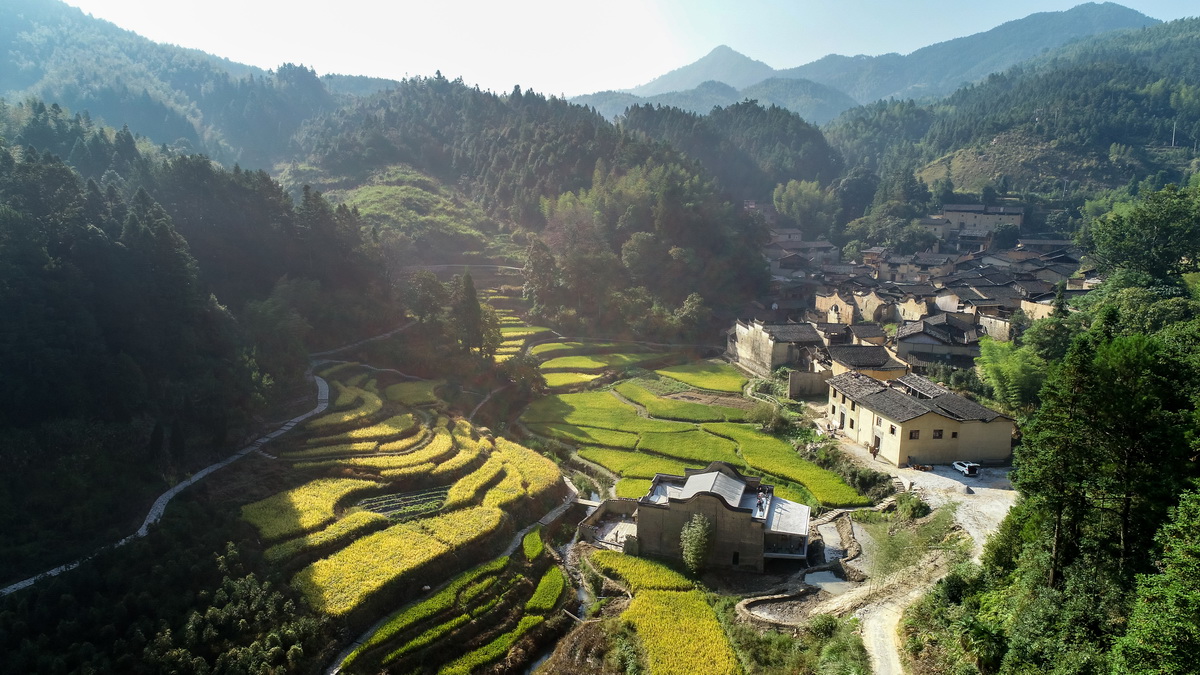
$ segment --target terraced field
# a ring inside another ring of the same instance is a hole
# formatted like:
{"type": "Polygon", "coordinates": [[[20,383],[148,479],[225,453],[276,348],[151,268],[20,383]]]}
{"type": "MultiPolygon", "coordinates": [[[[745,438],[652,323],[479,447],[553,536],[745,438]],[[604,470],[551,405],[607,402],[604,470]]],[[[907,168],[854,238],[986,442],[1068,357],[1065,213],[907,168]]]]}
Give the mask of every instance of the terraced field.
{"type": "MultiPolygon", "coordinates": [[[[368,624],[384,610],[417,596],[424,585],[436,585],[457,571],[495,555],[512,534],[559,503],[565,489],[555,463],[518,443],[479,435],[468,421],[430,414],[428,406],[440,406],[437,382],[387,382],[351,364],[325,369],[337,380],[332,392],[342,406],[304,426],[279,442],[278,457],[295,472],[295,486],[243,507],[243,517],[257,527],[263,539],[272,543],[264,557],[291,574],[291,584],[320,612],[345,619],[351,628],[368,624]]],[[[551,611],[559,598],[551,564],[539,559],[512,566],[505,558],[497,569],[513,569],[495,589],[471,588],[466,611],[434,625],[422,625],[419,633],[384,639],[388,650],[372,654],[372,666],[408,662],[412,653],[427,662],[432,648],[448,635],[471,650],[443,650],[444,665],[473,654],[467,665],[491,662],[498,647],[521,640],[541,623],[509,621],[508,605],[526,607],[531,618],[551,611]]]]}
{"type": "Polygon", "coordinates": [[[649,486],[645,481],[658,473],[681,475],[686,468],[702,468],[713,461],[725,461],[752,475],[759,475],[776,486],[779,496],[814,506],[836,507],[865,505],[868,501],[836,475],[801,458],[788,442],[761,432],[751,425],[714,421],[721,419],[741,419],[742,409],[663,399],[635,380],[618,383],[611,391],[596,391],[548,396],[532,403],[520,419],[531,432],[576,446],[577,457],[604,468],[618,478],[619,497],[641,496],[649,486]],[[694,420],[690,422],[662,419],[659,415],[694,420]]]}

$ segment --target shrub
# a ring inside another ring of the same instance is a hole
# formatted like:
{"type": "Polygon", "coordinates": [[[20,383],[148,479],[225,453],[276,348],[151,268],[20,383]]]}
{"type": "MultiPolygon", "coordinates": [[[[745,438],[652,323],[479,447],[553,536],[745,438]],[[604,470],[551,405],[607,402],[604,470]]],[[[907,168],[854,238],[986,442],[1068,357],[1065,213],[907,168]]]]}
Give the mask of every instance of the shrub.
{"type": "Polygon", "coordinates": [[[554,608],[562,594],[566,584],[565,578],[559,566],[551,566],[542,577],[533,595],[525,606],[525,613],[543,614],[554,608]]]}
{"type": "Polygon", "coordinates": [[[338,503],[356,493],[379,488],[380,484],[373,481],[341,478],[322,478],[242,507],[242,517],[257,527],[265,539],[277,539],[296,535],[316,529],[334,520],[334,508],[338,503]]]}
{"type": "Polygon", "coordinates": [[[703,569],[711,549],[713,524],[702,514],[696,513],[681,530],[680,542],[683,559],[686,566],[694,574],[699,574],[703,569]]]}

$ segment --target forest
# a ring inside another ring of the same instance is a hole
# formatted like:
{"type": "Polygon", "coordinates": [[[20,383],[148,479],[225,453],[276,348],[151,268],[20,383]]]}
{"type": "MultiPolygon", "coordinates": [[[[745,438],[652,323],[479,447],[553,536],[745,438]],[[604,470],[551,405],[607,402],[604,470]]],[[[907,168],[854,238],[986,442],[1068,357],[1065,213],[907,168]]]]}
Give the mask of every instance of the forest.
{"type": "MultiPolygon", "coordinates": [[[[590,108],[519,87],[497,94],[437,74],[398,81],[331,75],[289,62],[270,72],[152,43],[56,3],[20,0],[21,21],[0,21],[0,70],[27,99],[0,101],[0,443],[0,579],[10,583],[89,554],[134,532],[157,495],[309,407],[314,369],[331,381],[330,413],[292,444],[286,470],[256,455],[233,483],[191,489],[145,537],[100,553],[77,569],[0,598],[0,659],[19,672],[318,672],[374,619],[372,610],[417,597],[394,578],[345,616],[319,609],[313,584],[327,561],[398,532],[460,554],[451,565],[471,591],[402,635],[427,646],[468,624],[473,657],[502,669],[500,646],[551,642],[561,635],[553,564],[535,555],[479,571],[501,537],[517,536],[540,516],[552,467],[591,491],[595,475],[545,465],[536,491],[538,450],[563,468],[573,460],[553,443],[520,445],[465,418],[476,411],[498,429],[568,389],[613,384],[612,364],[631,363],[635,383],[617,384],[621,401],[676,416],[647,432],[702,437],[751,415],[667,398],[689,389],[662,372],[723,341],[722,331],[773,287],[761,250],[773,225],[746,201],[772,206],[774,222],[832,242],[851,260],[871,245],[914,254],[936,243],[915,221],[947,203],[1022,203],[1027,224],[996,235],[1072,237],[1105,282],[1082,300],[1059,299],[1051,316],[1027,324],[1014,342],[984,342],[975,370],[946,377],[955,389],[1003,408],[1020,427],[1011,482],[1020,497],[977,563],[961,561],[901,619],[902,647],[913,673],[1187,673],[1200,661],[1200,471],[1200,72],[1200,20],[1190,19],[1078,40],[934,100],[885,100],[854,108],[820,127],[779,106],[746,100],[699,114],[665,106],[633,105],[611,122],[590,108]],[[437,508],[466,517],[494,517],[481,544],[454,521],[418,520],[393,524],[334,498],[325,506],[341,520],[287,542],[274,541],[240,510],[323,480],[364,481],[370,498],[413,497],[426,475],[438,475],[437,508]],[[386,333],[392,337],[351,352],[361,362],[340,373],[311,355],[386,333]],[[570,339],[557,369],[530,346],[553,330],[570,339]],[[438,460],[407,465],[374,449],[390,442],[438,460]],[[472,621],[489,605],[508,612],[493,626],[472,621]],[[484,269],[518,267],[521,275],[497,282],[484,269]],[[429,271],[438,264],[456,264],[454,276],[429,271]],[[301,551],[280,563],[284,543],[301,551]]],[[[817,672],[817,663],[862,664],[849,624],[836,622],[806,635],[785,665],[741,661],[744,672],[817,672]]],[[[744,650],[775,650],[783,634],[748,636],[727,625],[733,609],[690,589],[652,589],[635,604],[675,601],[744,650]]],[[[537,422],[599,461],[649,446],[634,432],[566,418],[537,422]]],[[[430,653],[385,636],[364,661],[423,667],[430,653]]],[[[829,508],[794,476],[818,475],[748,462],[801,499],[829,508]]],[[[616,672],[638,672],[619,652],[637,641],[623,628],[606,663],[616,672]]],[[[874,479],[820,468],[839,491],[874,479]]],[[[446,580],[414,561],[403,574],[434,586],[446,580]]],[[[645,487],[630,461],[614,490],[645,487]]],[[[688,458],[653,456],[654,464],[682,471],[688,458]]],[[[710,434],[713,448],[755,443],[710,434]]],[[[640,419],[622,406],[603,410],[614,419],[640,419]]]]}

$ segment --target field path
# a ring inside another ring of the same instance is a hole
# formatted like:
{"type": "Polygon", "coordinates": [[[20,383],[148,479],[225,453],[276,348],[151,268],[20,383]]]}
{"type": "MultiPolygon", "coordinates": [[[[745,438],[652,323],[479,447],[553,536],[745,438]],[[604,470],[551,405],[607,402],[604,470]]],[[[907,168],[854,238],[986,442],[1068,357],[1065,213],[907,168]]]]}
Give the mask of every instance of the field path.
{"type": "MultiPolygon", "coordinates": [[[[119,547],[135,539],[146,536],[151,525],[158,522],[162,517],[169,503],[182,491],[216,471],[227,466],[253,452],[258,451],[266,444],[289,431],[302,421],[325,411],[329,403],[329,385],[322,377],[312,376],[317,388],[316,404],[311,410],[285,421],[273,431],[262,436],[232,455],[198,471],[185,480],[167,490],[155,500],[142,524],[136,532],[110,545],[101,547],[86,556],[43,572],[0,589],[1,597],[27,588],[44,579],[57,576],[75,568],[104,550],[119,547]]],[[[372,341],[388,338],[410,328],[416,321],[410,322],[392,331],[327,351],[310,354],[310,358],[319,363],[321,357],[356,347],[372,341]]]]}

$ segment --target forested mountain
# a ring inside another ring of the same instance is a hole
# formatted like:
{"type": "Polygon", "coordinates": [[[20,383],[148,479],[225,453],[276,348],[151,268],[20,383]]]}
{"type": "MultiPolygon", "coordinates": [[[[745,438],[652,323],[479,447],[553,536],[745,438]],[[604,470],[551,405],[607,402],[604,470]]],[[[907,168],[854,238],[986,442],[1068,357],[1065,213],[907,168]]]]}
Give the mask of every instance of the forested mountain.
{"type": "Polygon", "coordinates": [[[830,55],[809,64],[778,71],[776,76],[805,78],[842,91],[863,103],[892,98],[919,98],[943,96],[961,87],[1038,55],[1048,48],[1054,48],[1078,38],[1117,30],[1146,27],[1160,22],[1138,12],[1110,2],[1100,4],[1087,3],[1066,11],[1036,13],[1022,19],[1008,22],[988,31],[928,46],[906,55],[854,56],[830,55]]]}
{"type": "Polygon", "coordinates": [[[202,151],[221,161],[265,168],[288,153],[288,140],[301,121],[333,105],[333,98],[311,69],[287,63],[271,73],[192,50],[158,44],[104,21],[93,18],[56,0],[14,0],[0,4],[0,97],[16,103],[29,96],[89,115],[114,127],[129,126],[155,142],[179,147],[182,151],[202,151]]]}
{"type": "Polygon", "coordinates": [[[629,89],[627,93],[643,97],[692,89],[707,81],[717,81],[735,88],[742,88],[772,77],[775,73],[774,69],[763,62],[751,59],[724,45],[720,45],[699,60],[658,77],[648,83],[629,89]]]}
{"type": "Polygon", "coordinates": [[[717,107],[724,107],[746,100],[753,100],[765,105],[773,105],[792,111],[812,124],[822,124],[834,118],[840,113],[857,105],[853,99],[839,91],[807,80],[773,77],[738,90],[720,81],[705,81],[693,89],[665,93],[642,98],[626,92],[603,92],[571,98],[571,102],[593,107],[606,118],[615,119],[631,106],[640,104],[671,107],[703,115],[717,107]]]}

